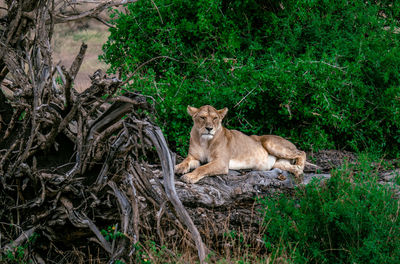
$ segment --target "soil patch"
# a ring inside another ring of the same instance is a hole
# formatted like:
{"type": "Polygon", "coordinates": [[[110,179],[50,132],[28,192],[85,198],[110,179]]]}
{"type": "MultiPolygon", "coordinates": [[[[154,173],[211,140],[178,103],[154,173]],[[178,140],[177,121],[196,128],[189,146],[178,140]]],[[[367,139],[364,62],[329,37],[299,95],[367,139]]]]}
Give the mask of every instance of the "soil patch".
{"type": "MultiPolygon", "coordinates": [[[[307,161],[320,167],[323,172],[329,172],[332,168],[336,168],[342,166],[345,162],[352,163],[357,163],[357,155],[353,153],[348,151],[334,150],[319,150],[321,151],[311,153],[307,153],[307,161]]],[[[307,165],[305,171],[314,171],[313,167],[307,165]]]]}

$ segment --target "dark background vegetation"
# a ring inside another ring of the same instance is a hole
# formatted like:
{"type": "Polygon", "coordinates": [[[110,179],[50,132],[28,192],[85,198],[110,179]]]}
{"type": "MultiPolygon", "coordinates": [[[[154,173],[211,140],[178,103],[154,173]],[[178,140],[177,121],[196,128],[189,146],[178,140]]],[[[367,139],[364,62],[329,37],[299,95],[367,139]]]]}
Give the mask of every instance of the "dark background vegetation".
{"type": "Polygon", "coordinates": [[[128,13],[116,11],[113,15],[115,28],[111,29],[109,40],[104,46],[102,59],[111,65],[110,72],[120,72],[123,78],[135,71],[130,87],[155,97],[157,112],[157,121],[166,135],[172,148],[182,154],[186,154],[191,121],[185,110],[188,104],[198,107],[207,103],[218,108],[227,107],[231,109],[225,121],[227,128],[234,128],[249,134],[276,134],[289,138],[304,150],[336,148],[358,151],[366,150],[398,156],[400,148],[400,33],[399,25],[400,9],[396,1],[269,1],[189,0],[177,1],[165,0],[152,2],[144,0],[128,6],[128,13]],[[145,65],[137,69],[141,64],[157,57],[145,65]]]}

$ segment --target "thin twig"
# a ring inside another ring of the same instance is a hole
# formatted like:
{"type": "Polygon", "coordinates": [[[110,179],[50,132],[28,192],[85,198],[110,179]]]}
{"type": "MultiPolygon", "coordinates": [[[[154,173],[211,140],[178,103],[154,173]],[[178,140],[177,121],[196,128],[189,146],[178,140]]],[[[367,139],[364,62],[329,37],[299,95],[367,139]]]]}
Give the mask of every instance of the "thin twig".
{"type": "Polygon", "coordinates": [[[246,97],[250,95],[256,88],[257,87],[254,88],[249,92],[242,98],[241,99],[238,103],[235,104],[234,108],[235,108],[239,105],[240,105],[242,101],[246,99],[246,97]]]}
{"type": "Polygon", "coordinates": [[[318,63],[326,65],[333,68],[337,69],[342,72],[346,73],[347,72],[343,70],[347,68],[348,67],[342,67],[328,63],[324,61],[300,61],[300,63],[307,63],[314,64],[318,64],[318,63]]]}
{"type": "Polygon", "coordinates": [[[128,83],[130,80],[142,67],[155,60],[164,58],[165,59],[169,59],[175,61],[179,61],[175,59],[168,56],[157,56],[141,64],[129,75],[125,81],[121,83],[121,87],[128,83]]]}

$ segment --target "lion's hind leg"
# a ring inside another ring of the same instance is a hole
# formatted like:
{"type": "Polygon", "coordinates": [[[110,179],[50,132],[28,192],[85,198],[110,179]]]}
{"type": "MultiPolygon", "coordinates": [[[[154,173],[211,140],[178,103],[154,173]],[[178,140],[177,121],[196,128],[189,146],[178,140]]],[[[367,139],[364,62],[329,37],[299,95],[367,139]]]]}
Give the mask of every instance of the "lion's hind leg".
{"type": "Polygon", "coordinates": [[[297,179],[301,180],[301,176],[303,172],[299,166],[291,164],[289,160],[285,159],[280,159],[276,161],[272,168],[277,168],[282,170],[287,171],[295,175],[296,179],[297,179]]]}
{"type": "Polygon", "coordinates": [[[272,168],[277,168],[282,170],[291,172],[292,173],[297,177],[301,174],[301,172],[299,168],[295,165],[291,164],[289,160],[283,159],[278,159],[275,163],[272,168]]]}
{"type": "Polygon", "coordinates": [[[268,135],[262,136],[259,139],[263,146],[268,152],[268,153],[277,157],[278,159],[273,168],[279,168],[293,173],[297,177],[303,173],[304,168],[306,159],[306,155],[304,151],[298,150],[294,144],[287,140],[281,137],[272,135],[268,135]],[[291,159],[295,161],[295,165],[290,163],[291,159]]]}

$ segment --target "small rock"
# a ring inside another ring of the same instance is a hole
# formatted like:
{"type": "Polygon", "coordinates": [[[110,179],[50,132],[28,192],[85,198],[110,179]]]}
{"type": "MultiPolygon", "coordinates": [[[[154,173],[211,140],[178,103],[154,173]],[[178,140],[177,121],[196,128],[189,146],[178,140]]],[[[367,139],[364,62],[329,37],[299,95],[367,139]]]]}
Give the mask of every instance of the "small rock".
{"type": "Polygon", "coordinates": [[[279,174],[277,178],[281,181],[283,181],[287,179],[283,174],[279,174]]]}

